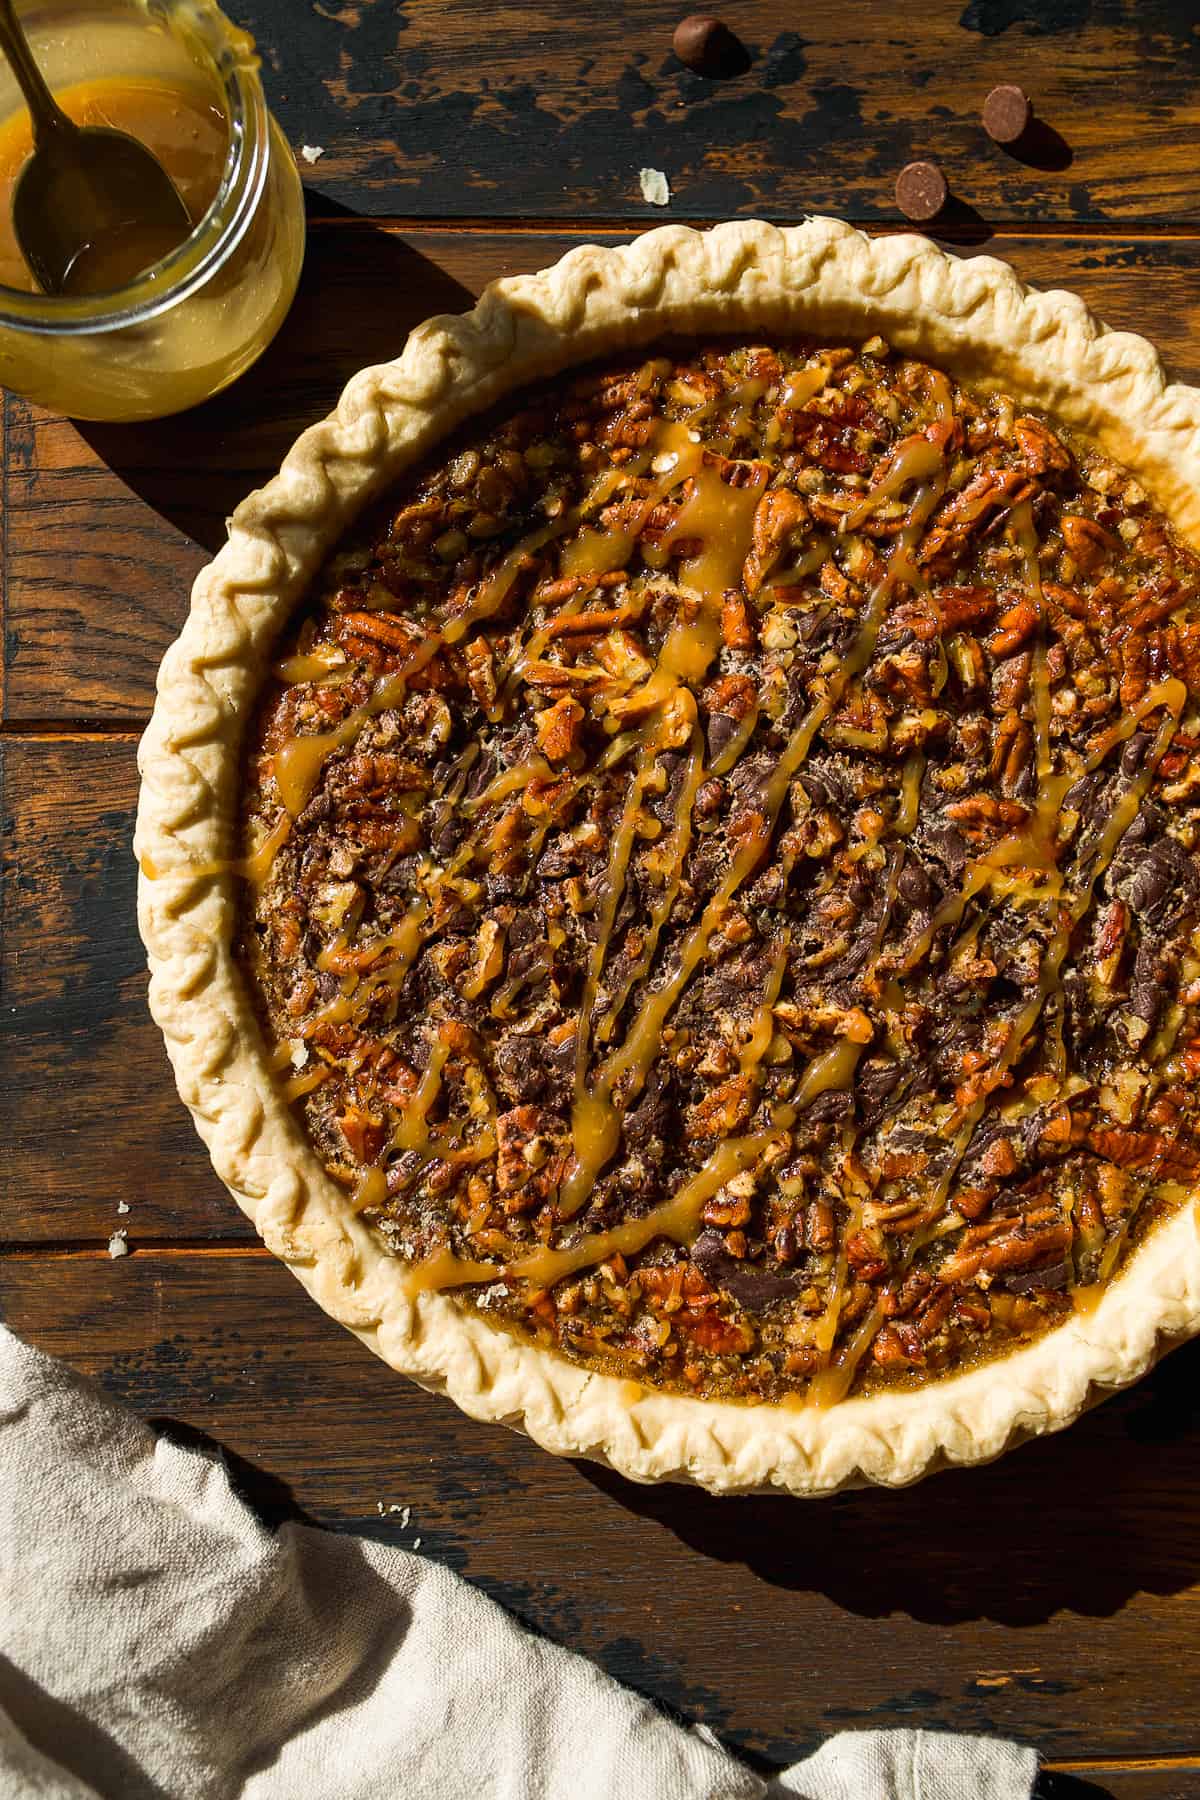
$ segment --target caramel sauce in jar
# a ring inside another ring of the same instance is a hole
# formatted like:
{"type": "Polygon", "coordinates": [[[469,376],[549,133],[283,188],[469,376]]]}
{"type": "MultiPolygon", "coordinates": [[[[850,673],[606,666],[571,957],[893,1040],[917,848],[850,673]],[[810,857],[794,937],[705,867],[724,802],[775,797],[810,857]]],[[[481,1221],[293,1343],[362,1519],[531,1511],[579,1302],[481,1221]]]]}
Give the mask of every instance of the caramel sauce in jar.
{"type": "Polygon", "coordinates": [[[32,146],[29,117],[12,77],[0,69],[0,382],[37,402],[76,417],[109,420],[150,419],[183,410],[221,390],[254,362],[281,325],[295,292],[304,250],[303,193],[291,153],[265,106],[252,39],[229,24],[211,0],[169,0],[151,16],[136,0],[56,0],[55,5],[21,9],[35,54],[63,110],[80,125],[104,125],[126,132],[155,154],[187,207],[193,231],[180,243],[132,232],[92,248],[84,279],[69,296],[46,296],[37,289],[14,238],[11,194],[32,146]]]}
{"type": "MultiPolygon", "coordinates": [[[[84,81],[57,93],[58,104],[80,126],[104,126],[123,131],[146,146],[169,175],[195,227],[216,197],[229,144],[229,125],[213,94],[199,83],[192,87],[130,77],[84,81]]],[[[0,127],[0,285],[33,293],[38,291],[17,243],[13,229],[12,200],[19,175],[33,148],[31,120],[26,112],[11,115],[0,127]]],[[[181,236],[158,242],[147,232],[124,232],[120,243],[107,242],[89,251],[87,291],[104,292],[126,285],[180,245],[181,236]]]]}

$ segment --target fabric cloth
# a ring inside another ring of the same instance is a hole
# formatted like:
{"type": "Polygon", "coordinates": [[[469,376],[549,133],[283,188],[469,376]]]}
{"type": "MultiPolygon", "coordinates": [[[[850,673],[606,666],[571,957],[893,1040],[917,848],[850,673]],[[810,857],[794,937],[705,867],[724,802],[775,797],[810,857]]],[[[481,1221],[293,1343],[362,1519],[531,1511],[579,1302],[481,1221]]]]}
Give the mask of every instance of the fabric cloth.
{"type": "Polygon", "coordinates": [[[417,1555],[355,1537],[289,1523],[270,1532],[234,1494],[221,1460],[159,1437],[72,1372],[0,1330],[0,1797],[10,1800],[367,1800],[411,1795],[446,1800],[760,1800],[789,1794],[811,1800],[1029,1800],[1036,1755],[1007,1742],[912,1731],[842,1734],[768,1784],[706,1736],[677,1725],[578,1656],[532,1636],[461,1579],[417,1555]]]}

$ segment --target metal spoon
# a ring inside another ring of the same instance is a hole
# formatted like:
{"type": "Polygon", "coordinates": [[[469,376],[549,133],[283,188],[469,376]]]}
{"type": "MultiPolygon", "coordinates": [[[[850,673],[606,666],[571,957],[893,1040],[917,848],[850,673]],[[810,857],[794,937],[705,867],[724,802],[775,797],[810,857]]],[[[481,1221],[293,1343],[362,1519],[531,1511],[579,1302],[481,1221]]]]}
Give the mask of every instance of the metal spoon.
{"type": "Polygon", "coordinates": [[[182,242],[192,229],[189,214],[169,177],[148,149],[128,134],[106,127],[77,127],[55,102],[35,62],[11,0],[0,0],[0,49],[7,58],[28,105],[33,121],[34,151],[20,173],[12,198],[13,224],[18,245],[36,281],[45,293],[75,295],[110,291],[127,284],[182,242]]]}

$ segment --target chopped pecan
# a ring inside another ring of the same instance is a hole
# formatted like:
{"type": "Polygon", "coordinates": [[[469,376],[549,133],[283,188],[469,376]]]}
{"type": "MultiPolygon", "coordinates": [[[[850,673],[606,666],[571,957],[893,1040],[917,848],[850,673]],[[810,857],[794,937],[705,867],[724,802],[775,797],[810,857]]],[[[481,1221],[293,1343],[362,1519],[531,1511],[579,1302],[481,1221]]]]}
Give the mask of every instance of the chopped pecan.
{"type": "Polygon", "coordinates": [[[881,1368],[922,1366],[926,1360],[926,1350],[915,1327],[903,1321],[894,1321],[882,1326],[873,1341],[871,1350],[872,1360],[881,1368]]]}
{"type": "Polygon", "coordinates": [[[1060,1220],[1033,1226],[1020,1219],[1014,1221],[995,1220],[986,1225],[969,1227],[961,1243],[941,1264],[938,1272],[940,1281],[953,1285],[969,1282],[981,1273],[994,1274],[1012,1270],[1055,1265],[1071,1244],[1072,1234],[1070,1223],[1060,1220]]]}
{"type": "Polygon", "coordinates": [[[500,975],[504,964],[504,943],[505,931],[503,921],[493,916],[483,919],[474,947],[475,964],[468,979],[462,983],[462,993],[469,998],[477,998],[500,975]]]}
{"type": "Polygon", "coordinates": [[[607,683],[610,678],[603,669],[589,665],[575,665],[539,659],[522,666],[522,678],[527,685],[552,691],[573,688],[584,690],[594,685],[607,683]]]}
{"type": "Polygon", "coordinates": [[[558,1186],[566,1159],[561,1150],[562,1126],[557,1116],[536,1105],[522,1105],[500,1115],[495,1120],[497,1189],[502,1198],[505,1212],[510,1214],[527,1211],[536,1206],[558,1186]]]}
{"type": "Polygon", "coordinates": [[[386,1140],[386,1127],[381,1119],[349,1103],[336,1118],[336,1123],[351,1153],[360,1164],[373,1164],[386,1140]]]}
{"type": "Polygon", "coordinates": [[[845,1247],[846,1260],[861,1280],[871,1282],[887,1271],[888,1260],[870,1233],[860,1230],[848,1236],[845,1247]]]}
{"type": "Polygon", "coordinates": [[[1073,465],[1073,459],[1070,452],[1058,437],[1040,421],[1028,416],[1015,419],[1014,433],[1023,458],[1029,469],[1036,475],[1067,472],[1073,465]]]}
{"type": "Polygon", "coordinates": [[[1043,580],[1042,587],[1043,598],[1051,610],[1066,613],[1069,618],[1084,623],[1091,621],[1101,613],[1102,608],[1100,604],[1090,605],[1088,600],[1073,590],[1058,583],[1043,580]]]}
{"type": "Polygon", "coordinates": [[[931,598],[940,630],[953,633],[967,626],[987,623],[994,616],[998,602],[994,589],[980,585],[939,586],[932,591],[931,598]]]}
{"type": "Polygon", "coordinates": [[[1103,985],[1110,986],[1114,979],[1128,928],[1128,914],[1126,906],[1120,899],[1113,899],[1099,917],[1095,946],[1095,965],[1097,977],[1103,985]]]}
{"type": "Polygon", "coordinates": [[[1133,1130],[1117,1127],[1105,1127],[1089,1132],[1086,1140],[1089,1148],[1102,1158],[1122,1169],[1144,1170],[1162,1165],[1173,1148],[1162,1132],[1133,1130]]]}
{"type": "Polygon", "coordinates": [[[689,1131],[698,1138],[723,1137],[736,1132],[748,1119],[752,1104],[751,1084],[748,1076],[741,1075],[721,1083],[688,1109],[687,1120],[689,1131]]]}
{"type": "Polygon", "coordinates": [[[810,522],[810,510],[804,499],[785,487],[765,492],[756,509],[752,529],[752,548],[743,568],[743,582],[747,593],[753,596],[761,587],[766,574],[778,559],[784,545],[791,534],[810,522]]]}
{"type": "Polygon", "coordinates": [[[1079,568],[1086,573],[1094,573],[1108,556],[1120,550],[1120,543],[1093,520],[1085,516],[1063,513],[1060,522],[1064,543],[1079,568]]]}
{"type": "Polygon", "coordinates": [[[742,1194],[728,1194],[727,1189],[723,1191],[705,1204],[702,1217],[706,1224],[722,1228],[739,1227],[749,1223],[751,1216],[751,1206],[749,1196],[742,1194]]]}
{"type": "Polygon", "coordinates": [[[819,574],[819,583],[821,591],[828,598],[837,603],[847,605],[857,605],[859,598],[858,590],[831,559],[827,559],[821,566],[819,574]]]}
{"type": "Polygon", "coordinates": [[[604,632],[627,621],[634,613],[626,607],[597,607],[585,611],[564,613],[549,621],[542,628],[541,635],[549,641],[561,636],[574,636],[604,632]]]}
{"type": "Polygon", "coordinates": [[[994,676],[993,693],[997,707],[1005,711],[1019,706],[1028,694],[1032,670],[1032,657],[1030,651],[1020,651],[1006,657],[994,676]]]}
{"type": "Polygon", "coordinates": [[[486,639],[478,637],[469,641],[464,650],[467,667],[468,684],[477,702],[487,712],[494,704],[497,697],[497,688],[494,663],[491,648],[486,639]]]}
{"type": "Polygon", "coordinates": [[[1125,639],[1120,645],[1121,673],[1119,695],[1122,706],[1130,709],[1138,703],[1151,684],[1150,653],[1149,644],[1143,635],[1135,635],[1125,639]]]}
{"type": "Polygon", "coordinates": [[[810,1250],[823,1253],[832,1249],[835,1242],[835,1222],[832,1208],[826,1202],[817,1200],[811,1203],[806,1211],[804,1232],[805,1242],[810,1250]]]}
{"type": "Polygon", "coordinates": [[[927,1151],[911,1150],[909,1151],[885,1151],[880,1159],[880,1172],[885,1179],[892,1179],[910,1176],[922,1173],[928,1165],[929,1156],[927,1151]]]}
{"type": "Polygon", "coordinates": [[[729,674],[721,677],[703,690],[701,696],[702,703],[708,712],[725,714],[737,721],[744,720],[757,704],[757,686],[750,676],[739,674],[729,674]]]}
{"type": "Polygon", "coordinates": [[[916,1328],[921,1339],[928,1342],[936,1336],[954,1307],[956,1297],[953,1289],[947,1286],[935,1289],[921,1304],[916,1317],[916,1328]]]}
{"type": "Polygon", "coordinates": [[[747,1324],[726,1319],[718,1312],[711,1308],[697,1314],[689,1309],[680,1310],[673,1321],[674,1329],[689,1339],[696,1346],[718,1356],[745,1354],[754,1345],[754,1332],[747,1324]]]}
{"type": "Polygon", "coordinates": [[[1029,818],[1029,809],[1018,802],[999,798],[989,793],[978,793],[946,805],[946,817],[952,820],[970,836],[974,836],[980,827],[1010,828],[1022,825],[1029,818]]]}
{"type": "Polygon", "coordinates": [[[1200,695],[1200,621],[1192,621],[1169,628],[1163,635],[1168,664],[1172,673],[1186,682],[1193,695],[1200,695]]]}
{"type": "Polygon", "coordinates": [[[970,538],[984,529],[994,515],[1030,497],[1034,490],[1033,479],[1017,470],[984,469],[971,479],[963,489],[942,505],[922,543],[917,556],[918,565],[925,566],[942,557],[960,555],[970,538]]]}
{"type": "Polygon", "coordinates": [[[344,613],[338,620],[337,635],[340,641],[349,635],[391,649],[411,652],[421,641],[424,633],[414,624],[393,614],[360,611],[344,613]]]}
{"type": "Polygon", "coordinates": [[[368,794],[420,791],[431,786],[430,772],[419,763],[393,752],[375,752],[368,754],[359,753],[349,758],[344,766],[347,784],[368,794]]]}
{"type": "Polygon", "coordinates": [[[1012,1174],[1018,1166],[1018,1158],[1011,1139],[1002,1135],[995,1138],[986,1150],[979,1163],[979,1167],[982,1173],[990,1177],[1002,1177],[1012,1174]]]}
{"type": "Polygon", "coordinates": [[[723,642],[728,649],[748,650],[754,646],[754,638],[746,603],[740,594],[729,592],[724,599],[721,618],[723,642]]]}
{"type": "Polygon", "coordinates": [[[988,648],[992,655],[998,659],[1006,657],[1025,645],[1037,629],[1039,622],[1039,610],[1030,602],[1022,601],[1007,610],[997,622],[997,628],[988,641],[988,648]]]}
{"type": "Polygon", "coordinates": [[[574,697],[566,694],[536,715],[536,731],[539,744],[550,761],[563,761],[579,748],[582,736],[582,724],[586,715],[584,709],[574,697]]]}

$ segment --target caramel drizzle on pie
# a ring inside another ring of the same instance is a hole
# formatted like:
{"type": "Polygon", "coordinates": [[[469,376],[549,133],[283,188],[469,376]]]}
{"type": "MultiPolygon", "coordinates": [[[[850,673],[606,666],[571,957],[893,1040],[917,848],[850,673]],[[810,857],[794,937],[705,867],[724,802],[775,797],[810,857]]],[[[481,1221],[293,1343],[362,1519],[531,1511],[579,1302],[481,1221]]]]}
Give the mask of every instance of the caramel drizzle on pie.
{"type": "MultiPolygon", "coordinates": [[[[491,716],[594,604],[601,580],[626,572],[648,523],[667,502],[675,515],[653,548],[656,563],[678,551],[675,610],[654,663],[610,711],[611,748],[598,769],[557,770],[539,753],[499,769],[477,793],[454,804],[486,834],[493,809],[561,778],[579,792],[607,768],[627,767],[623,799],[612,821],[574,1039],[569,1155],[556,1188],[555,1214],[568,1239],[503,1258],[462,1256],[444,1241],[413,1261],[404,1279],[411,1292],[517,1282],[541,1291],[667,1239],[688,1249],[700,1238],[706,1206],[738,1177],[767,1166],[788,1132],[821,1095],[850,1092],[874,1031],[869,1020],[808,1057],[785,1103],[771,1103],[761,1126],[726,1134],[668,1198],[631,1219],[569,1235],[620,1148],[624,1124],[661,1059],[671,1020],[748,884],[763,871],[792,790],[824,728],[852,701],[898,593],[914,599],[932,592],[927,550],[951,488],[954,392],[940,371],[925,370],[931,419],[894,445],[818,551],[852,543],[880,510],[902,508],[850,643],[810,685],[809,703],[786,737],[721,880],[678,939],[661,955],[695,838],[697,798],[707,781],[735,772],[760,723],[758,698],[708,763],[696,700],[723,647],[723,608],[740,586],[773,470],[767,461],[712,457],[700,427],[753,410],[770,385],[754,377],[674,420],[659,418],[637,453],[601,473],[578,504],[526,535],[330,731],[287,735],[273,749],[270,772],[283,809],[256,851],[228,867],[261,887],[335,754],[353,746],[369,722],[404,704],[422,670],[500,615],[517,584],[553,545],[560,575],[580,584],[555,615],[516,639],[491,716]],[[659,884],[644,919],[641,951],[610,987],[613,941],[661,758],[682,752],[675,799],[657,862],[659,884]],[[644,489],[618,523],[602,523],[601,510],[637,483],[644,489]]],[[[977,943],[990,896],[1047,916],[1037,980],[1012,1019],[982,1082],[956,1108],[939,1174],[907,1209],[907,1242],[873,1307],[837,1342],[855,1236],[882,1216],[856,1164],[856,1126],[839,1127],[845,1218],[811,1341],[818,1356],[810,1396],[825,1405],[847,1394],[909,1271],[934,1240],[968,1221],[946,1210],[995,1088],[1002,1089],[1062,994],[1061,978],[1073,936],[1170,751],[1189,699],[1186,682],[1172,675],[1153,683],[1079,763],[1055,757],[1047,607],[1033,501],[1028,492],[1000,508],[993,528],[1016,550],[1024,579],[1005,601],[1028,610],[1029,708],[1034,788],[1021,820],[963,863],[958,882],[900,956],[882,957],[903,854],[893,858],[868,962],[893,1016],[904,1015],[908,979],[940,941],[947,967],[977,943]],[[1153,733],[1135,774],[1117,795],[1103,828],[1064,863],[1059,831],[1067,796],[1145,726],[1153,733]]],[[[359,950],[336,936],[315,965],[340,977],[340,991],[306,1019],[305,1028],[363,1024],[384,988],[400,997],[446,889],[469,873],[482,845],[475,833],[449,862],[424,854],[416,895],[399,925],[359,950]]],[[[431,1126],[455,1035],[433,1021],[428,1060],[384,1149],[407,1153],[408,1171],[482,1163],[497,1152],[496,1132],[466,1117],[431,1126]]],[[[737,1060],[753,1119],[786,967],[786,940],[778,946],[737,1060]]],[[[892,818],[850,854],[864,855],[886,837],[903,844],[917,828],[928,757],[919,747],[902,760],[892,818]]],[[[782,382],[781,405],[800,409],[828,386],[835,367],[824,353],[782,382]]],[[[276,670],[282,682],[319,682],[338,672],[325,647],[286,656],[276,670]]],[[[351,1204],[360,1212],[384,1210],[391,1192],[385,1165],[373,1161],[356,1176],[351,1204]]],[[[290,1100],[321,1083],[323,1063],[283,1085],[290,1100]]],[[[458,991],[477,1001],[490,979],[483,962],[458,991]]],[[[847,743],[876,748],[872,726],[843,725],[847,743]]],[[[611,618],[637,617],[628,587],[611,618]]],[[[1110,1273],[1122,1244],[1108,1243],[1101,1281],[1110,1273]]],[[[1090,1304],[1095,1283],[1077,1288],[1081,1304],[1090,1304]]]]}

